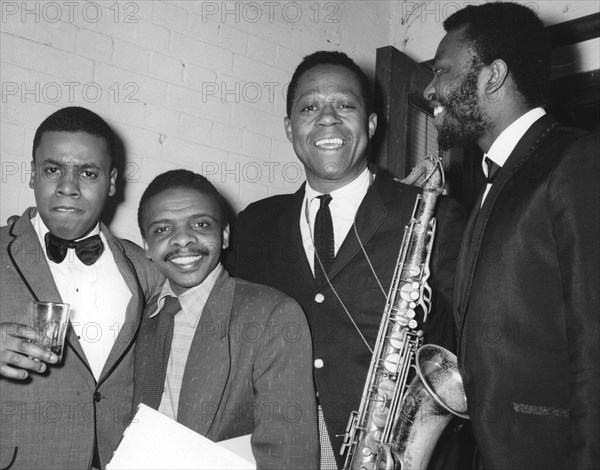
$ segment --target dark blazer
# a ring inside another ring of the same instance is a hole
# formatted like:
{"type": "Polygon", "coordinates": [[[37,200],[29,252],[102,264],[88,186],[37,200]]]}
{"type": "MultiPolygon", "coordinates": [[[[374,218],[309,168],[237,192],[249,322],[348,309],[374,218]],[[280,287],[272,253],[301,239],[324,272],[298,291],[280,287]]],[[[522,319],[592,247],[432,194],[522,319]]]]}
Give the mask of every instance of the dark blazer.
{"type": "MultiPolygon", "coordinates": [[[[304,195],[304,187],[294,194],[273,197],[251,204],[239,215],[233,241],[234,249],[227,261],[237,276],[278,288],[298,301],[303,308],[311,328],[316,366],[314,370],[316,386],[332,445],[340,466],[344,462],[339,453],[347,423],[352,411],[358,409],[372,356],[345,312],[346,308],[369,344],[373,347],[380,325],[405,226],[409,222],[419,189],[399,183],[383,173],[379,173],[360,206],[356,218],[356,230],[385,292],[381,290],[352,228],[340,247],[329,275],[336,292],[328,284],[316,285],[303,248],[299,223],[304,195]]],[[[437,235],[431,264],[433,275],[430,282],[435,291],[433,308],[425,327],[428,341],[454,349],[454,329],[451,309],[455,261],[465,222],[464,213],[455,201],[445,200],[439,205],[437,235]]]]}
{"type": "MultiPolygon", "coordinates": [[[[76,335],[70,328],[61,365],[50,365],[44,374],[33,373],[23,382],[0,377],[0,404],[2,411],[0,439],[1,445],[0,468],[8,468],[16,449],[16,458],[11,469],[71,469],[78,470],[90,468],[92,462],[95,434],[97,439],[101,466],[108,463],[128,423],[133,395],[133,340],[138,329],[145,296],[149,298],[161,280],[157,271],[145,257],[141,249],[132,243],[115,238],[105,226],[101,224],[101,229],[107,240],[118,267],[132,294],[126,313],[126,317],[97,384],[76,335]]],[[[30,221],[36,210],[31,207],[14,224],[0,228],[2,252],[2,274],[0,284],[0,322],[15,322],[28,324],[28,302],[33,300],[61,302],[61,298],[53,279],[37,235],[30,221]]],[[[104,334],[115,334],[111,331],[104,334]]]]}
{"type": "MultiPolygon", "coordinates": [[[[294,300],[271,288],[232,278],[223,270],[211,292],[201,316],[190,350],[184,373],[178,409],[178,422],[216,442],[252,433],[252,449],[259,469],[317,469],[318,439],[312,371],[312,348],[308,326],[300,308],[294,300]]],[[[142,402],[155,409],[159,407],[165,378],[148,372],[146,362],[158,360],[154,343],[158,316],[148,318],[156,309],[156,298],[145,310],[136,351],[135,405],[142,402]]]]}
{"type": "Polygon", "coordinates": [[[464,381],[474,433],[486,469],[596,468],[599,462],[600,330],[600,250],[600,142],[599,135],[558,126],[550,116],[544,116],[529,129],[509,157],[492,187],[478,216],[473,215],[469,221],[458,264],[455,309],[459,335],[459,364],[464,381]]]}

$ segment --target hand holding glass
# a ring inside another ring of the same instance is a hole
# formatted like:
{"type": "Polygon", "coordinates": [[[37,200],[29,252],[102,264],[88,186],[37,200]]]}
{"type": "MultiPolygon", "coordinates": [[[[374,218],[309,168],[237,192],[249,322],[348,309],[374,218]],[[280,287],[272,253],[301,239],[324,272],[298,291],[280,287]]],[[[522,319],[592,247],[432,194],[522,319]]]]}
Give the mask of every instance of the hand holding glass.
{"type": "Polygon", "coordinates": [[[46,302],[31,302],[31,326],[35,329],[44,334],[50,341],[49,349],[59,357],[57,363],[61,363],[65,338],[69,323],[69,304],[46,302]]]}

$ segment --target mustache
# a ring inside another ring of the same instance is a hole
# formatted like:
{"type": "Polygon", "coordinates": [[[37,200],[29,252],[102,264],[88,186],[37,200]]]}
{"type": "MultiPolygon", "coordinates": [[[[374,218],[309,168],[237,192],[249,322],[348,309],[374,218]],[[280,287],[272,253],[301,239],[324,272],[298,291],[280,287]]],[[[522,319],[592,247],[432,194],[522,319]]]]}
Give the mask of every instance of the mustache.
{"type": "Polygon", "coordinates": [[[214,251],[206,247],[199,248],[190,249],[182,250],[175,250],[171,251],[164,255],[163,261],[167,262],[174,258],[178,257],[191,256],[209,256],[214,251]]]}

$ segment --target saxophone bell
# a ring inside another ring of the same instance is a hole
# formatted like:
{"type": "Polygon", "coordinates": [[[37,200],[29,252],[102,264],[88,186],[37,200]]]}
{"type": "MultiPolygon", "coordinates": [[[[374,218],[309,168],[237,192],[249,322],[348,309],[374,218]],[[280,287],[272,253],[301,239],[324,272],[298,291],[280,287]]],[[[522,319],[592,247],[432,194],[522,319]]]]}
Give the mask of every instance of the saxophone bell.
{"type": "Polygon", "coordinates": [[[379,447],[376,460],[373,468],[379,470],[398,470],[426,468],[440,436],[454,415],[468,420],[466,398],[461,377],[456,366],[456,357],[444,348],[434,345],[423,345],[416,353],[416,364],[417,376],[410,385],[395,423],[392,442],[382,443],[379,447]]]}
{"type": "Polygon", "coordinates": [[[462,379],[458,370],[456,356],[441,346],[429,344],[421,346],[417,352],[416,363],[418,376],[423,385],[438,404],[449,413],[464,419],[469,419],[467,412],[467,402],[462,379]]]}

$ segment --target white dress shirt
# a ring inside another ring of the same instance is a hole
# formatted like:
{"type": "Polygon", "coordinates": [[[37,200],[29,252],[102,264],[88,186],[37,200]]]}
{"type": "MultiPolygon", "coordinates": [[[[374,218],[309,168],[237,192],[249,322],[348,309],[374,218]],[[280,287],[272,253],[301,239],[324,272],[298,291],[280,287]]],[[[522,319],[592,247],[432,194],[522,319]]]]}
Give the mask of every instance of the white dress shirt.
{"type": "Polygon", "coordinates": [[[204,308],[218,277],[223,269],[220,262],[200,285],[191,288],[178,296],[173,292],[168,280],[164,283],[157,305],[157,309],[150,317],[156,316],[162,307],[166,296],[173,296],[178,298],[182,308],[174,317],[174,327],[162,398],[158,411],[177,421],[177,412],[183,377],[191,345],[204,308]]]}
{"type": "MultiPolygon", "coordinates": [[[[535,122],[546,114],[544,108],[538,107],[529,111],[517,119],[502,132],[492,144],[488,152],[484,156],[482,160],[482,165],[483,171],[486,177],[488,176],[487,171],[487,167],[485,163],[485,158],[487,157],[499,166],[502,167],[518,143],[526,132],[535,122]]],[[[482,205],[492,185],[488,182],[482,200],[482,205]]]]}
{"type": "MultiPolygon", "coordinates": [[[[345,186],[329,193],[333,197],[329,205],[332,218],[334,234],[334,253],[336,254],[351,228],[360,205],[374,179],[374,175],[366,168],[359,176],[345,186]]],[[[305,197],[303,203],[303,209],[300,215],[300,227],[304,249],[314,275],[314,226],[316,215],[320,206],[320,201],[317,197],[323,194],[313,189],[307,182],[305,186],[305,197]]]]}
{"type": "MultiPolygon", "coordinates": [[[[98,224],[88,236],[99,234],[104,246],[103,252],[99,259],[91,266],[84,265],[75,254],[75,250],[70,247],[63,262],[58,264],[47,259],[52,274],[62,300],[70,305],[70,323],[79,341],[96,380],[98,380],[107,358],[125,321],[127,307],[132,295],[116,264],[106,239],[98,224]]],[[[40,241],[46,258],[45,236],[49,231],[38,214],[31,221],[40,241]]]]}

